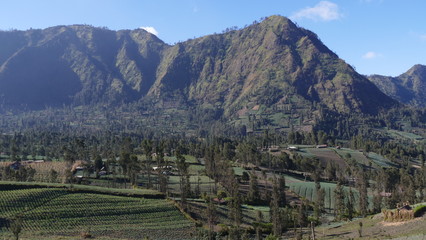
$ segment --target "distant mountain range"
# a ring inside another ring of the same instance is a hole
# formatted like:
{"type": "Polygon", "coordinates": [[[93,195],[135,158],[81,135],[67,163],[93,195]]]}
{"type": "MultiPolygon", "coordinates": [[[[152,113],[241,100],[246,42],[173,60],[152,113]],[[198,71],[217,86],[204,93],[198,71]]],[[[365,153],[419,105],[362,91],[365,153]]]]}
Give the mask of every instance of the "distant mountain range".
{"type": "Polygon", "coordinates": [[[426,107],[426,66],[422,65],[415,65],[406,72],[396,77],[376,75],[367,76],[379,89],[389,96],[398,101],[403,103],[417,107],[426,107]]]}
{"type": "Polygon", "coordinates": [[[412,74],[401,75],[398,81],[386,77],[374,76],[369,77],[384,91],[395,99],[388,97],[364,76],[359,74],[324,45],[313,32],[299,27],[285,17],[271,16],[260,22],[255,23],[243,29],[205,36],[172,45],[166,44],[155,36],[141,29],[116,31],[84,25],[59,26],[41,30],[15,31],[0,32],[0,102],[3,107],[38,109],[50,106],[101,104],[115,105],[125,102],[150,100],[202,106],[213,106],[221,108],[225,115],[235,115],[250,104],[262,104],[270,107],[297,98],[309,103],[321,106],[340,113],[359,112],[375,114],[381,110],[398,105],[397,100],[410,103],[418,98],[417,106],[425,97],[416,74],[420,72],[424,75],[424,65],[422,71],[414,69],[412,74]],[[388,84],[378,84],[380,78],[393,83],[395,87],[387,90],[388,84]],[[410,98],[409,93],[414,94],[415,98],[410,98]]]}

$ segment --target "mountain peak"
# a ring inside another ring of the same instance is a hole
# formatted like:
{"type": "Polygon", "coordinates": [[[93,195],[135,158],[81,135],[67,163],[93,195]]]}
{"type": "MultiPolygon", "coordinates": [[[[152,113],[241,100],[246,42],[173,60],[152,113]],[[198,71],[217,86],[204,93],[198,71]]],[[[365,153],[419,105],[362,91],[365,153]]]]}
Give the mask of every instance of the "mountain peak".
{"type": "Polygon", "coordinates": [[[426,77],[426,66],[421,64],[417,64],[412,67],[405,73],[402,75],[406,74],[411,75],[423,75],[421,76],[426,77]]]}
{"type": "Polygon", "coordinates": [[[54,104],[72,104],[76,105],[114,103],[141,100],[146,97],[174,102],[178,99],[202,106],[215,106],[221,108],[227,116],[236,116],[238,111],[249,106],[263,104],[268,107],[278,104],[281,106],[294,104],[296,108],[305,108],[311,104],[319,104],[337,112],[356,112],[376,113],[381,109],[394,105],[393,101],[383,94],[370,82],[356,72],[323,44],[313,32],[296,26],[291,20],[283,16],[273,15],[244,29],[211,35],[169,46],[144,30],[128,30],[116,31],[84,25],[60,26],[46,30],[39,31],[29,39],[24,32],[19,42],[11,38],[6,44],[0,43],[0,101],[10,105],[42,107],[54,104]],[[9,44],[14,47],[3,48],[9,44]]]}
{"type": "Polygon", "coordinates": [[[266,19],[262,22],[279,23],[283,23],[287,24],[290,23],[294,24],[291,20],[286,17],[279,15],[271,15],[271,16],[264,18],[266,19]]]}

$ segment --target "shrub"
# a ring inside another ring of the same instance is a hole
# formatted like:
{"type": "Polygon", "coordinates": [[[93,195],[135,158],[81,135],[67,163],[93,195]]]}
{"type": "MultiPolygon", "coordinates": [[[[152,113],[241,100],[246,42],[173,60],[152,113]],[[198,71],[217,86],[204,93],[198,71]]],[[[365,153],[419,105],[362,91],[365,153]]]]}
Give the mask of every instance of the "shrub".
{"type": "Polygon", "coordinates": [[[414,211],[414,217],[421,217],[426,211],[426,205],[420,205],[416,207],[415,207],[413,211],[414,211]]]}

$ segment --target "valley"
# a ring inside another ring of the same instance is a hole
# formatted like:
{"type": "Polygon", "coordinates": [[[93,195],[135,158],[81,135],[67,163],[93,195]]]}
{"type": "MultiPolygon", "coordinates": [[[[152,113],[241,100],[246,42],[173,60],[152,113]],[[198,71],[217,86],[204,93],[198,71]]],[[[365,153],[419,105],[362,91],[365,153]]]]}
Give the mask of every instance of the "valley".
{"type": "Polygon", "coordinates": [[[323,43],[315,33],[298,26],[290,18],[274,15],[240,28],[229,28],[222,32],[191,39],[170,45],[143,29],[117,31],[88,25],[66,25],[23,31],[0,31],[0,238],[9,239],[353,239],[421,239],[425,236],[426,182],[426,112],[422,90],[426,79],[424,66],[419,64],[397,77],[360,74],[323,43]]]}

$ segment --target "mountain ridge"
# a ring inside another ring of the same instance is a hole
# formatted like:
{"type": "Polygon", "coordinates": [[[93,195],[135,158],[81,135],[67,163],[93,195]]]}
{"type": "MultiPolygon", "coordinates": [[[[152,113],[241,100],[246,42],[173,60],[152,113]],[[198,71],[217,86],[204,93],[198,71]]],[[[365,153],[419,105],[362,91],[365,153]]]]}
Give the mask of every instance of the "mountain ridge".
{"type": "Polygon", "coordinates": [[[236,116],[237,112],[251,104],[265,104],[269,106],[287,101],[295,96],[301,100],[295,104],[303,105],[307,103],[318,104],[340,113],[359,112],[375,114],[381,110],[397,105],[395,101],[389,98],[324,45],[313,32],[298,27],[287,18],[280,16],[271,16],[261,22],[257,22],[245,28],[193,39],[170,46],[143,29],[114,31],[102,28],[95,28],[85,25],[60,26],[39,30],[8,32],[0,32],[0,43],[5,42],[4,47],[0,47],[0,62],[0,98],[4,106],[39,108],[47,106],[102,104],[117,104],[124,102],[140,101],[148,98],[156,100],[163,99],[173,101],[177,99],[200,106],[215,106],[223,109],[226,116],[236,116]]]}
{"type": "Polygon", "coordinates": [[[410,105],[416,107],[426,107],[426,93],[423,91],[426,87],[426,65],[416,64],[404,73],[398,76],[394,77],[379,75],[373,75],[367,76],[380,90],[389,96],[398,101],[402,103],[410,105]]]}

